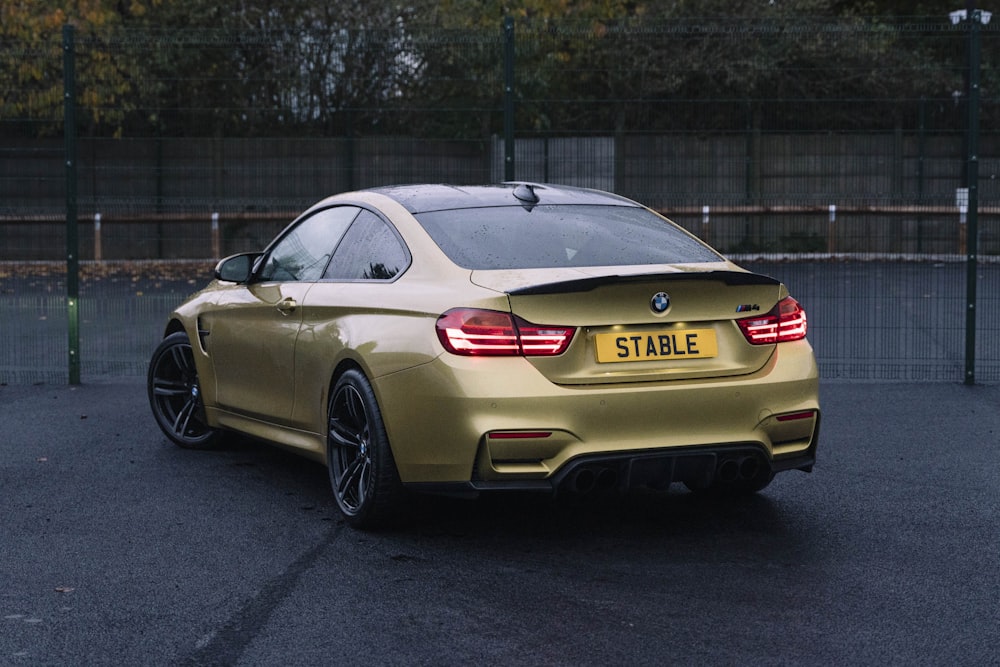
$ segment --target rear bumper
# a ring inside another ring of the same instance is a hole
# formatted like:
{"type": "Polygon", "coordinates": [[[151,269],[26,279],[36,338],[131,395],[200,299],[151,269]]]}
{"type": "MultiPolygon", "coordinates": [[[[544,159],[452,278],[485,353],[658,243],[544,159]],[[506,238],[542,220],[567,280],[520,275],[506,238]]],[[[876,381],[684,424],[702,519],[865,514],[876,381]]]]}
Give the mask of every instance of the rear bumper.
{"type": "Polygon", "coordinates": [[[704,380],[565,387],[551,384],[522,359],[471,359],[445,356],[416,369],[375,379],[375,387],[401,479],[413,488],[471,493],[492,489],[557,490],[580,465],[625,468],[623,480],[642,477],[639,468],[670,469],[669,477],[682,481],[687,467],[710,467],[730,452],[751,452],[775,472],[791,469],[809,470],[814,463],[819,420],[818,375],[811,348],[803,341],[784,345],[761,370],[748,375],[704,380]]]}
{"type": "Polygon", "coordinates": [[[552,494],[611,491],[626,493],[641,488],[664,490],[674,483],[685,483],[692,487],[708,487],[719,475],[732,474],[756,475],[759,466],[769,467],[772,474],[796,469],[810,473],[815,463],[818,440],[818,424],[808,450],[776,458],[769,457],[767,449],[758,443],[738,443],[714,446],[678,447],[665,449],[583,455],[568,462],[556,473],[545,479],[499,479],[487,480],[475,478],[467,482],[411,483],[406,486],[416,492],[466,497],[476,497],[484,493],[501,492],[536,492],[552,494]]]}

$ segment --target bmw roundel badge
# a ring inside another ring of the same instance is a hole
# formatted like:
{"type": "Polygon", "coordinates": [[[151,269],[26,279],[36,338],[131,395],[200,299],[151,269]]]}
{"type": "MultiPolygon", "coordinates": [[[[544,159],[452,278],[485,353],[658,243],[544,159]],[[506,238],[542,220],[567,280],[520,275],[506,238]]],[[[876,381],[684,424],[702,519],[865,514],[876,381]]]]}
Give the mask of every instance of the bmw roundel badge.
{"type": "Polygon", "coordinates": [[[670,298],[668,294],[664,292],[658,292],[651,298],[650,305],[651,308],[654,313],[661,314],[667,311],[670,306],[670,298]]]}

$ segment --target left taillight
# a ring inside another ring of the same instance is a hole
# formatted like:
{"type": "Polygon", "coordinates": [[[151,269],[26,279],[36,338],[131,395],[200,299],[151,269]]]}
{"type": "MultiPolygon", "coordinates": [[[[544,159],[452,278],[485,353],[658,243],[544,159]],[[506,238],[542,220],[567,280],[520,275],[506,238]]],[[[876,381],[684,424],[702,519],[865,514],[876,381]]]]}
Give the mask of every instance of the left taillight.
{"type": "Polygon", "coordinates": [[[807,318],[805,312],[797,301],[790,297],[786,297],[767,313],[762,315],[736,320],[747,341],[755,345],[762,345],[799,340],[806,337],[807,329],[807,318]]]}
{"type": "Polygon", "coordinates": [[[450,310],[439,317],[436,324],[437,335],[445,349],[454,354],[466,356],[555,356],[565,351],[573,338],[575,327],[570,327],[532,324],[510,313],[480,309],[459,308],[450,310]]]}

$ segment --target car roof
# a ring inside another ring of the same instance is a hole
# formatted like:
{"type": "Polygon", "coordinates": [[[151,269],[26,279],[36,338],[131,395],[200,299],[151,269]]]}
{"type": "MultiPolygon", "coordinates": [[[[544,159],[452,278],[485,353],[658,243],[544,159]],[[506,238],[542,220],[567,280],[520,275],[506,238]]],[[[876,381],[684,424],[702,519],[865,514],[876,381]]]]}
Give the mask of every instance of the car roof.
{"type": "Polygon", "coordinates": [[[373,188],[368,191],[384,195],[396,201],[412,214],[444,210],[504,206],[528,206],[554,204],[640,206],[636,203],[620,196],[602,191],[569,186],[520,182],[509,182],[493,185],[478,185],[474,186],[437,184],[405,185],[373,188]]]}

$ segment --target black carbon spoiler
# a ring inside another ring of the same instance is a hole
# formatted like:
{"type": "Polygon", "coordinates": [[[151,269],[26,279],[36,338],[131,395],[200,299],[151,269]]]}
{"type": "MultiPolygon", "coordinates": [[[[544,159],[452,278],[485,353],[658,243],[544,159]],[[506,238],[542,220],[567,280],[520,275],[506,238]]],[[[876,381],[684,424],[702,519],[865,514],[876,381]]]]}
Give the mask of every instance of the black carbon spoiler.
{"type": "Polygon", "coordinates": [[[710,272],[682,272],[657,274],[613,275],[569,280],[520,288],[508,291],[509,295],[534,295],[587,292],[605,285],[627,283],[650,282],[715,281],[730,286],[763,285],[777,286],[781,282],[770,277],[759,274],[733,271],[712,271],[710,272]]]}

